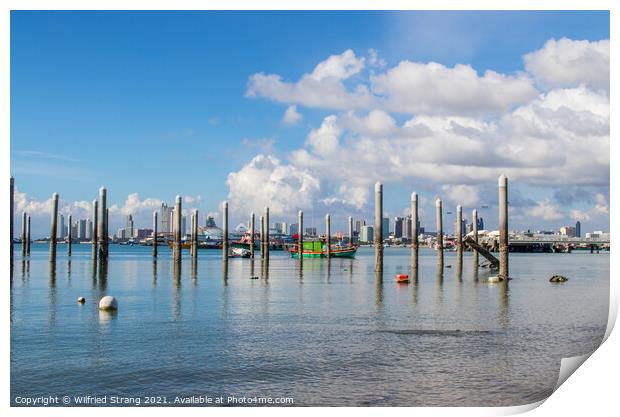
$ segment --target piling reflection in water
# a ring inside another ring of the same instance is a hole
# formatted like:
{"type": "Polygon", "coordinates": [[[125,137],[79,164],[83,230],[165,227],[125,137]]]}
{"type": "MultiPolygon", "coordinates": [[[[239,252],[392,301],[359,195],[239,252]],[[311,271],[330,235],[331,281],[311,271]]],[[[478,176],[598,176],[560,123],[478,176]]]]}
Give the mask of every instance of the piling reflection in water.
{"type": "Polygon", "coordinates": [[[375,310],[378,312],[383,310],[383,296],[384,298],[383,289],[383,270],[382,269],[378,270],[375,270],[375,280],[374,278],[375,286],[375,310]]]}
{"type": "Polygon", "coordinates": [[[97,266],[98,262],[97,261],[93,259],[90,264],[91,264],[90,271],[92,290],[96,289],[97,283],[97,266]]]}
{"type": "Polygon", "coordinates": [[[502,328],[508,328],[510,323],[510,319],[509,288],[508,279],[499,283],[499,301],[498,305],[499,313],[499,322],[502,328]]]}
{"type": "Polygon", "coordinates": [[[49,288],[48,297],[49,307],[48,314],[48,321],[51,326],[55,325],[56,321],[57,296],[56,283],[56,261],[49,261],[49,288]]]}
{"type": "Polygon", "coordinates": [[[172,313],[174,321],[179,321],[182,317],[181,313],[182,289],[182,265],[180,261],[176,260],[172,262],[172,288],[173,292],[172,305],[172,313]]]}
{"type": "Polygon", "coordinates": [[[269,259],[270,258],[266,257],[261,259],[261,279],[265,281],[265,282],[268,281],[269,277],[269,259]]]}
{"type": "Polygon", "coordinates": [[[191,276],[192,282],[195,286],[196,285],[198,276],[198,264],[197,253],[195,256],[191,258],[191,276]]]}
{"type": "Polygon", "coordinates": [[[153,260],[153,264],[152,262],[153,267],[152,272],[153,270],[153,280],[151,281],[151,285],[153,288],[157,287],[157,258],[154,257],[153,260]]]}
{"type": "Polygon", "coordinates": [[[222,281],[224,286],[228,286],[229,272],[229,264],[228,257],[224,257],[224,258],[222,262],[222,281]]]}
{"type": "Polygon", "coordinates": [[[99,264],[98,268],[99,278],[98,283],[99,289],[102,295],[105,295],[105,291],[107,291],[108,277],[108,262],[106,261],[100,261],[99,264]]]}
{"type": "Polygon", "coordinates": [[[443,304],[443,268],[437,268],[436,275],[435,273],[436,289],[436,299],[439,304],[443,304]]]}
{"type": "Polygon", "coordinates": [[[349,262],[348,273],[349,271],[349,283],[353,283],[353,267],[354,263],[353,259],[350,259],[349,262]]]}

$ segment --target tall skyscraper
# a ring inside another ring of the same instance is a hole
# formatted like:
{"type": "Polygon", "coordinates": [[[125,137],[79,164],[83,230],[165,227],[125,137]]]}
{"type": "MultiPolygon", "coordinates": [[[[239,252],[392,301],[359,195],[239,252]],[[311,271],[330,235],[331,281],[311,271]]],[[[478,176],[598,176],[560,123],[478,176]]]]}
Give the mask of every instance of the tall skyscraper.
{"type": "Polygon", "coordinates": [[[397,238],[402,238],[403,236],[403,223],[404,219],[401,217],[395,217],[394,220],[394,237],[397,238]]]}
{"type": "Polygon", "coordinates": [[[160,211],[160,232],[168,233],[172,233],[172,223],[171,218],[173,210],[173,207],[169,207],[166,203],[162,203],[160,211]]]}
{"type": "Polygon", "coordinates": [[[125,230],[125,235],[128,239],[129,238],[133,236],[133,231],[134,227],[133,218],[131,214],[130,214],[126,216],[125,230]]]}
{"type": "Polygon", "coordinates": [[[64,215],[61,214],[60,217],[59,226],[59,230],[57,230],[57,235],[58,235],[60,239],[64,239],[66,237],[67,233],[67,229],[65,225],[65,220],[64,215]]]}
{"type": "Polygon", "coordinates": [[[385,239],[389,237],[390,232],[389,227],[390,223],[389,218],[383,218],[382,227],[382,239],[385,239]]]}
{"type": "Polygon", "coordinates": [[[478,229],[479,231],[484,230],[484,221],[482,217],[479,217],[478,222],[478,229]]]}
{"type": "Polygon", "coordinates": [[[299,225],[298,223],[294,223],[289,226],[289,235],[294,236],[292,235],[298,234],[298,229],[299,225]]]}
{"type": "Polygon", "coordinates": [[[581,225],[580,221],[577,221],[575,225],[575,236],[577,237],[581,237],[581,225]]]}
{"type": "Polygon", "coordinates": [[[92,222],[91,220],[87,218],[86,220],[86,224],[85,239],[90,241],[92,238],[92,222]]]}
{"type": "Polygon", "coordinates": [[[412,222],[411,217],[409,214],[408,216],[406,216],[403,222],[403,228],[402,237],[407,239],[411,239],[412,228],[411,227],[412,222]]]}
{"type": "Polygon", "coordinates": [[[374,239],[374,230],[373,226],[368,226],[364,225],[362,227],[359,240],[362,242],[372,242],[374,239]]]}
{"type": "Polygon", "coordinates": [[[182,236],[185,236],[187,230],[186,223],[187,216],[182,216],[182,231],[181,229],[182,236]]]}
{"type": "Polygon", "coordinates": [[[77,221],[77,239],[81,240],[85,240],[86,238],[86,221],[85,219],[81,219],[77,221]]]}
{"type": "Polygon", "coordinates": [[[356,220],[355,222],[354,231],[358,233],[358,235],[360,234],[362,225],[362,220],[356,220]]]}

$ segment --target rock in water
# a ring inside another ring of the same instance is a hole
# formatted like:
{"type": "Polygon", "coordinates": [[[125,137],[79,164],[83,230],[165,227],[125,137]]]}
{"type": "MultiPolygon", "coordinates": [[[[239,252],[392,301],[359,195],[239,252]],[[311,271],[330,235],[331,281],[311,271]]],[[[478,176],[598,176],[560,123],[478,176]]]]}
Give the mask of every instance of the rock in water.
{"type": "Polygon", "coordinates": [[[100,300],[99,305],[99,309],[109,311],[118,309],[118,304],[116,299],[112,296],[105,296],[100,300]]]}
{"type": "Polygon", "coordinates": [[[77,302],[81,304],[84,304],[86,300],[85,301],[85,297],[78,297],[77,302]]]}
{"type": "Polygon", "coordinates": [[[500,282],[504,280],[504,278],[499,276],[492,276],[488,278],[487,282],[492,283],[496,283],[500,282]]]}
{"type": "Polygon", "coordinates": [[[562,282],[566,282],[568,279],[568,278],[561,275],[555,275],[550,278],[549,282],[556,283],[562,282]]]}

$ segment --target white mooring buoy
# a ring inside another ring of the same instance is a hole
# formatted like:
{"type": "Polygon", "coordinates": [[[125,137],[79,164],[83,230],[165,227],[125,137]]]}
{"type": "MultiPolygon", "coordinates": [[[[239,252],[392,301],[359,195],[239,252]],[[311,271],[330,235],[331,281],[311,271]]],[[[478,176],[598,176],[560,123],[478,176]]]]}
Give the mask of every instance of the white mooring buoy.
{"type": "Polygon", "coordinates": [[[112,296],[105,296],[100,300],[99,305],[99,309],[102,310],[106,310],[108,311],[113,310],[117,310],[118,308],[118,304],[116,299],[112,296]]]}

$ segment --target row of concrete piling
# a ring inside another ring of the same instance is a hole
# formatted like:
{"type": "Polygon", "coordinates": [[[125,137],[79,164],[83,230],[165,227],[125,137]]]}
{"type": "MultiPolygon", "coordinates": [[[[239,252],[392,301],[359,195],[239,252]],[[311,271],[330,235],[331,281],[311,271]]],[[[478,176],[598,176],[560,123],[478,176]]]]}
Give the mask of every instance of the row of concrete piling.
{"type": "MultiPolygon", "coordinates": [[[[108,210],[106,206],[106,190],[103,186],[99,191],[99,200],[93,200],[92,259],[106,261],[108,256],[108,210]]],[[[59,197],[58,193],[53,193],[51,203],[50,239],[49,242],[49,262],[55,262],[57,253],[58,209],[59,197]]],[[[22,215],[22,225],[21,236],[22,248],[21,250],[22,256],[30,256],[31,234],[31,217],[25,211],[22,215]]],[[[10,215],[11,225],[10,223],[11,269],[13,266],[13,260],[14,186],[14,177],[10,178],[10,215]]],[[[72,256],[72,231],[73,224],[71,215],[68,215],[67,256],[72,256]]]]}
{"type": "MultiPolygon", "coordinates": [[[[509,254],[508,237],[508,180],[505,175],[501,175],[498,180],[499,196],[499,269],[498,278],[507,279],[509,275],[508,260],[509,254]]],[[[374,235],[375,257],[375,272],[383,272],[383,188],[382,183],[378,182],[375,185],[375,218],[374,235]]],[[[419,248],[418,235],[418,195],[414,191],[411,195],[411,221],[412,227],[411,260],[412,269],[417,272],[418,264],[418,252],[419,248]]],[[[442,201],[438,197],[435,202],[436,230],[436,248],[438,269],[442,271],[444,267],[443,218],[442,201]]],[[[463,217],[461,204],[456,207],[456,239],[457,271],[462,272],[464,246],[462,224],[463,217]]],[[[476,208],[472,212],[473,236],[474,243],[478,244],[478,214],[476,208]]],[[[479,254],[476,248],[472,247],[474,266],[477,270],[479,264],[479,254]]]]}
{"type": "MultiPolygon", "coordinates": [[[[108,259],[108,226],[107,189],[101,186],[98,199],[93,200],[92,259],[104,262],[108,259]]],[[[507,176],[501,175],[499,179],[499,278],[508,278],[508,202],[507,198],[508,184],[507,176]]],[[[375,271],[383,272],[383,185],[377,181],[375,188],[374,244],[375,248],[375,271]]],[[[178,263],[182,261],[182,198],[177,196],[175,202],[173,236],[173,260],[178,263]]],[[[412,228],[411,261],[412,268],[417,272],[419,247],[418,236],[418,195],[414,191],[411,195],[411,220],[412,228]]],[[[436,216],[436,247],[438,268],[444,269],[443,218],[441,199],[437,198],[435,202],[436,216]]],[[[49,260],[54,262],[56,258],[58,207],[59,195],[55,192],[52,197],[51,223],[49,249],[49,260]]],[[[264,215],[260,216],[260,257],[268,261],[270,248],[269,239],[269,207],[265,207],[264,215]]],[[[462,206],[458,205],[456,211],[456,235],[457,269],[462,271],[463,253],[462,206]]],[[[222,253],[225,260],[229,257],[229,233],[228,202],[222,202],[222,253]]],[[[30,255],[30,216],[23,212],[21,233],[22,245],[22,256],[30,255]]],[[[191,216],[191,231],[190,256],[196,260],[198,253],[198,211],[194,210],[191,216]]],[[[299,259],[303,261],[303,211],[298,211],[298,241],[299,259]]],[[[155,210],[153,214],[153,240],[152,251],[153,257],[158,257],[158,214],[155,210]]],[[[251,213],[249,221],[250,237],[249,248],[251,259],[255,254],[254,244],[255,234],[255,213],[251,213]]],[[[331,217],[328,213],[325,217],[326,244],[327,258],[331,257],[331,217]]],[[[13,264],[13,226],[14,178],[11,176],[11,227],[11,267],[13,264]]],[[[475,208],[472,212],[473,236],[474,242],[478,244],[478,214],[475,208]]],[[[69,227],[67,252],[71,255],[71,235],[72,219],[69,215],[69,227]]],[[[348,222],[349,241],[353,242],[353,220],[349,215],[348,222]]],[[[473,246],[474,268],[478,268],[479,256],[478,251],[473,246]]]]}

